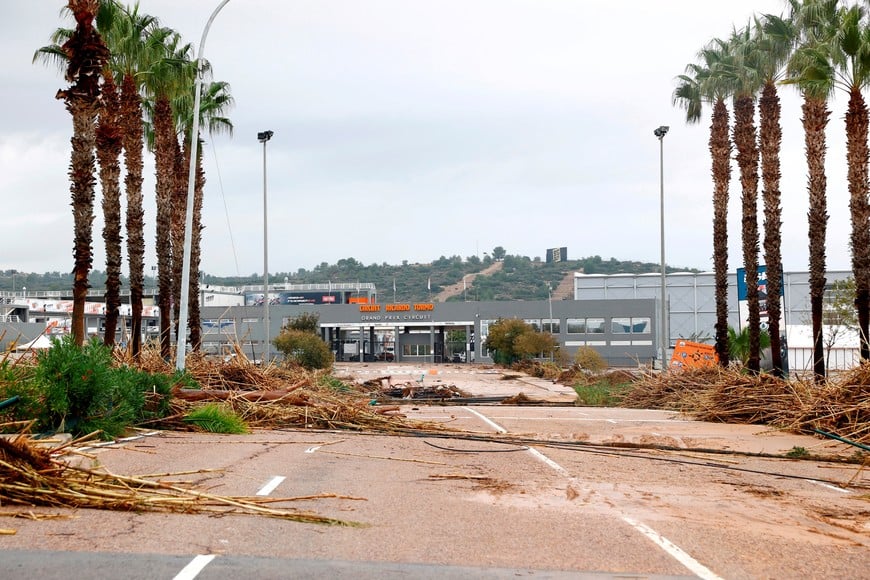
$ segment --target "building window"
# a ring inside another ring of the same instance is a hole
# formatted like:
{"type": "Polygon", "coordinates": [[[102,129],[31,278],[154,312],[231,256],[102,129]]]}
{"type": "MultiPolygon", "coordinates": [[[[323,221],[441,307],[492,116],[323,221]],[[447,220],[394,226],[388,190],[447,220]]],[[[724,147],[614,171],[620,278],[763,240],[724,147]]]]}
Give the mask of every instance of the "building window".
{"type": "Polygon", "coordinates": [[[582,318],[578,319],[572,319],[568,318],[566,322],[567,326],[567,334],[584,334],[586,331],[586,319],[582,318]]]}
{"type": "Polygon", "coordinates": [[[427,356],[431,354],[431,345],[427,344],[403,344],[402,347],[402,352],[403,356],[427,356]]]}
{"type": "Polygon", "coordinates": [[[560,319],[544,319],[542,322],[542,327],[544,332],[548,332],[552,334],[560,334],[560,319]]]}
{"type": "Polygon", "coordinates": [[[650,329],[651,319],[648,317],[633,317],[631,320],[633,334],[650,334],[650,329]]]}
{"type": "Polygon", "coordinates": [[[603,334],[605,331],[605,318],[586,318],[586,334],[603,334]]]}
{"type": "Polygon", "coordinates": [[[614,334],[626,334],[631,332],[631,320],[632,319],[628,318],[615,317],[611,319],[611,332],[614,334]]]}
{"type": "Polygon", "coordinates": [[[536,332],[540,332],[541,330],[541,320],[539,319],[524,319],[524,322],[532,327],[536,332]]]}
{"type": "Polygon", "coordinates": [[[632,318],[613,318],[611,323],[612,333],[617,334],[649,334],[650,330],[650,317],[634,317],[632,318]]]}
{"type": "Polygon", "coordinates": [[[488,330],[490,325],[494,324],[498,320],[489,320],[485,319],[480,321],[480,326],[479,351],[481,357],[488,357],[488,350],[486,347],[486,340],[488,336],[488,330]]]}

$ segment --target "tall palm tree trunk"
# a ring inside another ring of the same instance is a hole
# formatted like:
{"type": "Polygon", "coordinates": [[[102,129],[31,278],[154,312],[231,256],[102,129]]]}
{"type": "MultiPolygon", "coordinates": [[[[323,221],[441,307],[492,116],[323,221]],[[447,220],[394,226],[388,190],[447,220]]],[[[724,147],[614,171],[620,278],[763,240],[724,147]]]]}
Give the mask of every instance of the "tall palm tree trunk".
{"type": "Polygon", "coordinates": [[[852,226],[851,241],[853,273],[856,286],[855,302],[860,336],[860,355],[862,360],[870,359],[870,343],[868,343],[868,323],[870,323],[870,204],[868,204],[868,108],[859,87],[853,87],[850,93],[850,98],[845,118],[847,139],[848,185],[850,196],[850,211],[852,226]]]}
{"type": "Polygon", "coordinates": [[[772,369],[773,374],[778,377],[784,377],[783,367],[780,320],[781,316],[782,268],[781,239],[781,226],[780,155],[782,132],[780,124],[781,110],[780,102],[774,82],[768,80],[763,89],[759,103],[761,138],[761,161],[763,185],[764,219],[764,251],[767,279],[767,293],[766,308],[768,316],[772,369]]]}
{"type": "Polygon", "coordinates": [[[202,224],[202,213],[205,178],[205,173],[202,166],[202,155],[203,143],[200,139],[197,152],[196,169],[194,187],[194,206],[192,232],[190,275],[189,295],[188,299],[189,307],[189,317],[190,337],[193,350],[200,351],[202,342],[200,304],[200,281],[199,272],[201,260],[201,246],[203,225],[202,224]]]}
{"type": "Polygon", "coordinates": [[[100,82],[102,70],[110,55],[93,24],[99,4],[97,0],[69,0],[68,6],[76,21],[76,29],[62,48],[69,59],[65,79],[72,84],[68,90],[59,90],[55,98],[64,100],[66,108],[72,116],[73,128],[70,174],[74,229],[73,310],[71,320],[73,342],[81,346],[85,339],[84,309],[89,285],[88,278],[92,263],[92,231],[95,178],[96,123],[101,108],[100,93],[100,82]]]}
{"type": "Polygon", "coordinates": [[[174,182],[174,150],[173,143],[175,136],[169,99],[165,97],[158,97],[155,105],[153,120],[155,140],[156,190],[156,242],[158,273],[158,284],[160,319],[160,352],[165,361],[171,359],[172,274],[171,235],[171,201],[174,182]]]}
{"type": "Polygon", "coordinates": [[[809,198],[808,221],[809,255],[809,281],[811,316],[813,337],[813,372],[817,382],[823,381],[826,373],[825,367],[823,331],[823,301],[825,286],[826,255],[825,250],[828,215],[826,207],[826,175],[825,171],[826,145],[826,129],[830,114],[825,99],[812,97],[805,94],[802,109],[803,115],[802,119],[805,135],[805,149],[808,168],[808,190],[809,198]]]}
{"type": "Polygon", "coordinates": [[[126,169],[125,186],[127,204],[126,211],[126,223],[128,262],[130,286],[131,316],[130,331],[131,335],[130,352],[137,361],[141,353],[144,282],[144,256],[145,252],[143,199],[142,188],[144,136],[142,118],[141,99],[133,74],[126,74],[122,80],[121,101],[121,111],[123,143],[126,169]]]}
{"type": "Polygon", "coordinates": [[[185,159],[186,155],[178,141],[178,137],[174,137],[174,166],[173,170],[174,182],[171,198],[171,246],[173,291],[173,319],[177,336],[180,307],[180,295],[183,264],[186,212],[187,186],[187,175],[185,159]]]}
{"type": "Polygon", "coordinates": [[[757,217],[758,187],[758,151],[754,121],[754,103],[751,97],[741,96],[735,99],[735,108],[734,142],[738,152],[737,161],[739,166],[742,191],[742,244],[747,293],[749,340],[749,355],[747,363],[748,370],[756,373],[760,371],[760,322],[758,280],[758,259],[759,239],[757,217]]]}
{"type": "Polygon", "coordinates": [[[97,154],[100,167],[100,179],[103,196],[102,207],[104,218],[103,238],[106,252],[106,310],[104,343],[109,346],[114,345],[119,316],[122,256],[121,215],[120,165],[119,160],[122,148],[122,133],[119,124],[120,104],[111,71],[107,70],[104,74],[103,95],[104,109],[100,116],[100,120],[96,135],[97,154]]]}
{"type": "Polygon", "coordinates": [[[718,99],[714,104],[709,144],[712,162],[712,173],[714,185],[713,202],[714,213],[713,224],[713,254],[715,285],[716,319],[715,332],[715,346],[720,366],[728,367],[730,358],[728,338],[728,237],[727,219],[729,182],[731,174],[730,159],[732,148],[729,136],[729,116],[727,107],[722,99],[718,99]]]}

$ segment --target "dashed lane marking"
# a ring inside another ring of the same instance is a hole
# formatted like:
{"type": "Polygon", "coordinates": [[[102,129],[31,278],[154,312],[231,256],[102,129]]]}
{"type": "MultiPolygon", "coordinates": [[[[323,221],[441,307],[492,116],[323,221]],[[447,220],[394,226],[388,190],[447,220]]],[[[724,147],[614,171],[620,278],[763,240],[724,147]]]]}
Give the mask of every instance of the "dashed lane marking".
{"type": "MultiPolygon", "coordinates": [[[[704,580],[722,580],[721,578],[692,557],[672,542],[648,526],[625,515],[618,514],[622,520],[647,537],[686,568],[704,580]]],[[[561,475],[573,482],[576,481],[565,468],[536,449],[529,447],[528,451],[537,459],[561,475]]],[[[472,413],[501,433],[507,433],[506,429],[482,414],[467,407],[462,407],[472,413]]]]}
{"type": "Polygon", "coordinates": [[[699,577],[705,580],[721,580],[721,577],[717,575],[694,559],[683,550],[674,544],[669,540],[648,526],[627,516],[621,516],[621,519],[648,538],[681,564],[699,577]]]}
{"type": "Polygon", "coordinates": [[[479,418],[486,423],[495,430],[500,433],[507,433],[507,430],[477,411],[468,407],[461,407],[465,410],[471,413],[479,418]]]}
{"type": "Polygon", "coordinates": [[[215,557],[215,555],[197,555],[194,559],[179,572],[174,578],[174,580],[193,580],[215,557]]]}
{"type": "Polygon", "coordinates": [[[841,488],[836,486],[832,485],[819,481],[813,480],[809,480],[810,482],[832,490],[847,494],[852,492],[850,490],[841,488]]]}
{"type": "Polygon", "coordinates": [[[257,491],[256,496],[267,496],[273,491],[286,479],[284,476],[274,476],[273,478],[257,491]]]}

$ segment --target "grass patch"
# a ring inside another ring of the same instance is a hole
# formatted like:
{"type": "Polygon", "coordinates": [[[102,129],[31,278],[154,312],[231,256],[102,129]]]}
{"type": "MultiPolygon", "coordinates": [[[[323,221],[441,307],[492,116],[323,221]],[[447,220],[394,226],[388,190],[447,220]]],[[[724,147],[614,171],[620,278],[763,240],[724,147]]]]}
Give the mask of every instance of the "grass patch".
{"type": "Polygon", "coordinates": [[[236,414],[231,410],[223,406],[216,404],[208,404],[193,410],[184,419],[184,421],[192,424],[204,431],[213,433],[232,434],[244,434],[249,432],[248,428],[244,421],[236,414]]]}
{"type": "Polygon", "coordinates": [[[577,405],[582,406],[611,407],[618,406],[624,393],[631,389],[631,382],[615,383],[603,377],[596,381],[588,383],[576,384],[573,387],[578,396],[577,405]]]}
{"type": "Polygon", "coordinates": [[[348,393],[352,392],[351,387],[336,377],[329,375],[323,375],[318,382],[321,386],[329,387],[329,388],[341,393],[348,393]]]}
{"type": "Polygon", "coordinates": [[[807,458],[810,454],[806,448],[798,446],[795,446],[784,455],[789,458],[807,458]]]}

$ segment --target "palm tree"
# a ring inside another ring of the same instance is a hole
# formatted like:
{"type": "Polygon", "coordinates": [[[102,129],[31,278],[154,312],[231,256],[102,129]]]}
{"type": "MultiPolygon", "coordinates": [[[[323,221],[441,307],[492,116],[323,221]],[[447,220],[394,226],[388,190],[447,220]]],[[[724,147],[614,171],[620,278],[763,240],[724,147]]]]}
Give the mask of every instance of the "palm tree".
{"type": "Polygon", "coordinates": [[[810,301],[813,337],[813,372],[817,382],[823,381],[825,376],[825,359],[823,329],[823,303],[826,280],[825,276],[826,258],[825,254],[827,215],[825,161],[827,148],[826,141],[826,129],[829,119],[828,99],[833,91],[834,73],[829,56],[829,48],[837,6],[837,0],[804,1],[792,0],[790,17],[800,33],[800,45],[787,64],[788,78],[784,83],[796,85],[803,94],[802,119],[805,135],[805,146],[808,171],[808,189],[809,199],[808,220],[810,301]]]}
{"type": "Polygon", "coordinates": [[[48,59],[67,63],[65,79],[72,84],[68,89],[58,91],[56,98],[64,100],[73,121],[73,129],[70,173],[74,228],[73,309],[71,323],[72,338],[75,344],[82,345],[85,339],[84,308],[89,286],[88,278],[93,261],[92,242],[92,229],[95,179],[95,153],[97,120],[102,107],[100,82],[103,68],[109,57],[109,52],[93,24],[99,7],[99,0],[68,0],[67,9],[74,17],[76,26],[61,47],[43,47],[34,56],[34,61],[44,56],[48,59]]]}
{"type": "Polygon", "coordinates": [[[784,375],[781,345],[781,308],[782,278],[781,225],[780,156],[782,133],[780,122],[781,107],[776,85],[784,71],[784,67],[795,43],[796,33],[793,23],[780,17],[769,15],[762,21],[756,20],[755,28],[759,59],[759,73],[764,82],[759,102],[761,163],[763,187],[764,223],[764,258],[766,266],[767,290],[766,308],[768,316],[772,369],[774,375],[780,377],[784,375]]]}
{"type": "Polygon", "coordinates": [[[864,9],[857,5],[839,9],[837,19],[838,29],[832,54],[837,72],[838,84],[850,94],[845,120],[847,146],[848,186],[850,197],[852,267],[856,285],[856,305],[860,338],[860,353],[862,361],[870,359],[870,342],[868,336],[870,321],[870,204],[868,200],[868,124],[870,120],[867,104],[862,92],[870,83],[870,28],[866,25],[864,9]]]}
{"type": "MultiPolygon", "coordinates": [[[[205,176],[202,166],[203,141],[198,136],[198,141],[194,188],[194,207],[192,225],[190,275],[190,284],[188,294],[190,339],[193,350],[199,350],[201,343],[201,320],[199,306],[199,272],[201,257],[201,245],[203,192],[205,181],[205,176]]],[[[230,92],[230,85],[225,82],[210,82],[203,89],[200,102],[200,127],[204,127],[210,135],[225,133],[232,137],[233,127],[232,122],[224,116],[226,111],[233,106],[234,100],[230,92]]],[[[185,145],[184,168],[189,167],[189,147],[193,121],[193,102],[187,94],[177,101],[176,109],[181,118],[182,133],[185,145]]],[[[183,191],[187,191],[187,173],[183,177],[183,191]]],[[[202,69],[207,72],[211,68],[205,63],[202,69]]]]}
{"type": "Polygon", "coordinates": [[[120,102],[111,72],[108,68],[104,73],[103,95],[104,105],[96,135],[96,149],[100,167],[101,188],[103,196],[102,205],[104,220],[103,237],[106,253],[106,310],[104,343],[109,346],[114,345],[121,301],[120,296],[122,258],[121,213],[120,167],[119,160],[122,149],[122,136],[119,122],[120,112],[120,102]]]}
{"type": "Polygon", "coordinates": [[[151,115],[156,172],[156,238],[160,319],[160,355],[167,361],[171,355],[171,320],[173,287],[172,268],[172,193],[177,190],[175,163],[177,142],[171,102],[176,92],[192,86],[192,78],[184,74],[185,68],[184,63],[190,60],[191,45],[181,45],[179,34],[171,33],[166,38],[163,57],[151,68],[145,86],[154,103],[151,115]]]}
{"type": "Polygon", "coordinates": [[[713,253],[715,284],[716,318],[715,345],[720,364],[725,367],[729,365],[728,318],[728,244],[727,221],[728,195],[730,180],[730,158],[732,147],[729,137],[729,115],[726,102],[731,90],[727,76],[720,74],[724,65],[731,56],[727,42],[715,39],[698,55],[703,63],[687,65],[686,74],[678,76],[678,86],[673,93],[673,102],[686,110],[686,120],[689,124],[700,122],[703,103],[713,104],[709,143],[714,186],[713,199],[713,253]]]}
{"type": "Polygon", "coordinates": [[[142,192],[144,136],[143,125],[143,104],[141,92],[150,70],[163,54],[163,42],[170,31],[159,26],[156,18],[139,12],[138,2],[131,7],[123,7],[116,0],[104,0],[98,16],[98,25],[105,37],[112,54],[110,64],[115,76],[115,82],[121,85],[120,104],[120,122],[126,172],[124,179],[126,198],[125,226],[127,234],[127,250],[131,303],[131,354],[137,359],[141,351],[145,250],[143,196],[142,192]]]}
{"type": "Polygon", "coordinates": [[[735,121],[733,129],[733,138],[736,150],[742,190],[742,245],[747,296],[749,337],[750,341],[747,369],[756,373],[760,371],[760,321],[758,279],[758,261],[759,239],[757,216],[759,155],[755,122],[755,94],[761,86],[758,71],[758,53],[748,28],[733,33],[730,43],[734,48],[736,57],[731,72],[735,84],[734,103],[735,121]]]}

